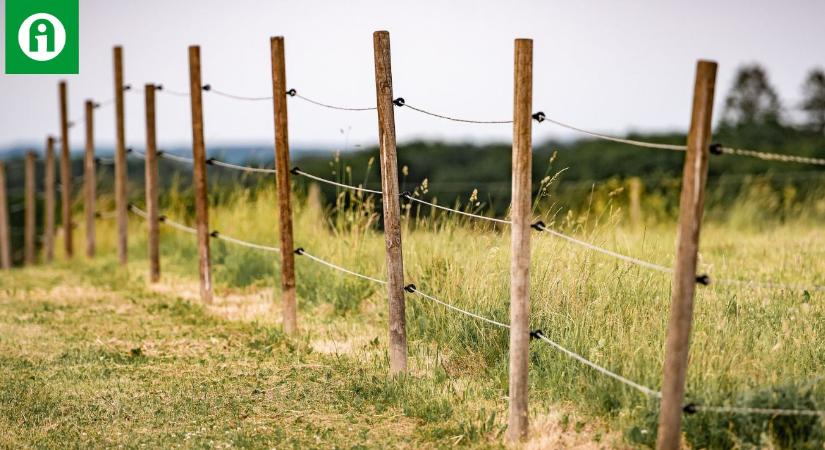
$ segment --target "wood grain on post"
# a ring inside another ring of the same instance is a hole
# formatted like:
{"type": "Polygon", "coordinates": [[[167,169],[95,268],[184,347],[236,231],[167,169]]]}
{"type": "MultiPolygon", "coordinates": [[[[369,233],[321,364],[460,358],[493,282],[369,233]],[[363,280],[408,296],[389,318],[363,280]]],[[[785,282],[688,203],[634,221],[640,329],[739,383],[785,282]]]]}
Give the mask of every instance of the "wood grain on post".
{"type": "Polygon", "coordinates": [[[24,265],[32,265],[36,263],[35,243],[36,221],[36,185],[35,181],[36,173],[36,155],[34,151],[27,151],[25,159],[25,177],[24,186],[25,190],[24,205],[24,265]]]}
{"type": "Polygon", "coordinates": [[[681,424],[689,350],[689,340],[692,323],[694,293],[697,282],[696,272],[699,244],[700,226],[702,220],[705,184],[707,179],[709,147],[711,140],[711,125],[717,63],[699,60],[696,74],[691,122],[684,165],[678,227],[676,262],[673,276],[671,305],[666,344],[661,407],[657,439],[657,450],[674,450],[680,448],[681,424]]]}
{"type": "Polygon", "coordinates": [[[147,212],[148,250],[150,265],[150,282],[155,283],[160,280],[159,226],[158,196],[157,151],[156,143],[155,96],[155,84],[147,84],[144,86],[146,119],[146,146],[145,169],[145,197],[147,212]]]}
{"type": "Polygon", "coordinates": [[[199,46],[189,46],[190,93],[193,141],[193,179],[195,190],[196,212],[196,224],[198,244],[199,260],[200,292],[202,301],[207,304],[212,303],[212,290],[208,219],[208,207],[205,148],[203,124],[201,71],[199,46]]]}
{"type": "Polygon", "coordinates": [[[72,171],[71,167],[68,125],[67,87],[65,81],[61,81],[59,85],[60,109],[61,131],[61,158],[60,163],[61,185],[62,221],[65,257],[69,258],[73,258],[73,231],[71,210],[72,204],[72,171]]]}
{"type": "Polygon", "coordinates": [[[96,215],[96,175],[95,158],[94,135],[94,103],[90,100],[85,101],[85,138],[84,171],[84,201],[85,217],[86,239],[86,256],[90,258],[94,257],[96,249],[95,219],[96,215]]]}
{"type": "Polygon", "coordinates": [[[113,49],[114,81],[115,115],[116,125],[115,170],[115,201],[117,228],[117,247],[119,264],[124,265],[128,263],[128,215],[127,166],[125,142],[124,109],[123,58],[122,47],[116,45],[113,49]]]}
{"type": "Polygon", "coordinates": [[[515,44],[514,112],[512,155],[511,246],[511,275],[509,374],[509,425],[507,438],[511,441],[518,441],[526,436],[528,428],[528,387],[530,290],[529,275],[531,252],[530,244],[532,151],[532,68],[533,43],[531,39],[516,39],[515,44]]]}
{"type": "Polygon", "coordinates": [[[54,148],[55,140],[53,136],[49,136],[46,141],[44,185],[43,187],[45,196],[44,201],[45,218],[44,229],[44,244],[45,262],[52,263],[54,256],[55,228],[55,183],[56,179],[55,172],[55,165],[54,148]]]}
{"type": "Polygon", "coordinates": [[[376,31],[373,36],[374,43],[375,76],[379,133],[380,158],[384,228],[387,266],[387,284],[389,303],[389,342],[390,374],[406,373],[407,369],[407,348],[403,266],[398,177],[391,64],[390,37],[388,31],[376,31]]]}
{"type": "Polygon", "coordinates": [[[6,182],[5,162],[0,160],[0,269],[5,270],[11,269],[11,243],[9,217],[9,209],[6,182]]]}
{"type": "Polygon", "coordinates": [[[289,175],[290,165],[289,151],[284,46],[284,37],[271,37],[271,53],[275,138],[275,149],[276,181],[279,211],[280,238],[282,263],[281,270],[282,304],[283,326],[286,333],[291,334],[297,332],[297,311],[293,240],[292,213],[290,194],[291,194],[289,175]]]}

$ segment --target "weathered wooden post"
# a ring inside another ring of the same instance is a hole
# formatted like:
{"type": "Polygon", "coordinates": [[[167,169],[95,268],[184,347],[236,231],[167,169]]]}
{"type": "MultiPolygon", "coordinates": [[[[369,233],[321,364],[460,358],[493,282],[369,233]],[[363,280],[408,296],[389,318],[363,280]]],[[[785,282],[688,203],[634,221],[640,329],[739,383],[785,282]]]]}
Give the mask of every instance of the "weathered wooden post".
{"type": "Polygon", "coordinates": [[[72,174],[70,154],[67,95],[67,86],[65,81],[61,81],[59,85],[60,110],[61,130],[61,159],[60,163],[61,185],[62,218],[63,234],[65,256],[70,259],[73,257],[73,232],[71,208],[72,206],[72,174]]]}
{"type": "Polygon", "coordinates": [[[94,136],[94,102],[88,99],[85,103],[85,141],[84,168],[84,200],[86,236],[86,256],[90,258],[94,257],[96,248],[95,218],[96,216],[96,174],[95,159],[94,136]]]}
{"type": "Polygon", "coordinates": [[[512,161],[511,242],[511,275],[509,375],[509,417],[508,440],[517,441],[526,436],[528,429],[528,387],[530,290],[529,275],[531,253],[530,242],[531,217],[532,131],[532,66],[533,44],[532,39],[516,39],[515,44],[515,62],[512,161]]]}
{"type": "Polygon", "coordinates": [[[629,208],[631,223],[632,227],[637,229],[641,227],[642,223],[641,205],[642,183],[641,179],[638,177],[634,177],[629,179],[629,208]]]}
{"type": "Polygon", "coordinates": [[[25,189],[24,216],[24,265],[32,265],[36,263],[35,244],[36,220],[36,187],[35,183],[36,171],[36,153],[33,151],[27,151],[25,159],[25,176],[24,185],[25,189]]]}
{"type": "Polygon", "coordinates": [[[297,310],[294,260],[291,197],[289,174],[290,167],[288,131],[284,47],[284,37],[271,37],[271,53],[275,138],[275,149],[276,181],[278,200],[281,252],[282,263],[281,268],[282,306],[283,326],[286,333],[291,334],[297,332],[297,310]]]}
{"type": "Polygon", "coordinates": [[[5,162],[0,159],[0,270],[11,270],[11,245],[8,201],[6,183],[5,162]]]}
{"type": "Polygon", "coordinates": [[[55,183],[56,179],[55,172],[55,165],[54,148],[55,138],[52,136],[48,136],[46,141],[45,158],[44,191],[45,198],[44,201],[45,218],[44,229],[44,245],[45,261],[50,264],[53,260],[54,254],[55,228],[55,183]]]}
{"type": "Polygon", "coordinates": [[[389,342],[390,374],[406,373],[407,369],[407,348],[403,266],[402,243],[400,217],[400,205],[396,148],[390,42],[390,37],[388,31],[377,31],[373,34],[377,106],[379,129],[380,161],[381,168],[383,213],[387,268],[387,284],[389,304],[389,342]]]}
{"type": "Polygon", "coordinates": [[[708,61],[699,61],[697,65],[691,122],[684,165],[678,228],[676,262],[673,277],[671,306],[666,343],[661,407],[657,439],[657,450],[675,450],[680,447],[681,423],[689,349],[689,340],[692,322],[694,292],[697,282],[696,267],[704,199],[704,193],[708,169],[709,146],[711,142],[711,125],[717,63],[708,61]]]}
{"type": "Polygon", "coordinates": [[[128,215],[127,166],[125,142],[124,109],[123,58],[122,46],[114,46],[113,51],[114,80],[115,115],[116,123],[115,176],[115,200],[117,227],[117,242],[118,260],[121,265],[126,265],[128,261],[128,215]]]}
{"type": "Polygon", "coordinates": [[[155,84],[150,84],[144,85],[146,121],[146,146],[145,169],[145,197],[147,212],[148,250],[150,265],[150,282],[154,283],[160,280],[159,226],[157,179],[157,160],[155,106],[155,84]]]}
{"type": "Polygon", "coordinates": [[[205,147],[203,127],[201,74],[199,46],[189,46],[190,93],[193,141],[193,180],[195,189],[196,211],[196,222],[199,258],[200,292],[203,303],[212,304],[212,293],[211,270],[208,221],[208,208],[205,147]]]}

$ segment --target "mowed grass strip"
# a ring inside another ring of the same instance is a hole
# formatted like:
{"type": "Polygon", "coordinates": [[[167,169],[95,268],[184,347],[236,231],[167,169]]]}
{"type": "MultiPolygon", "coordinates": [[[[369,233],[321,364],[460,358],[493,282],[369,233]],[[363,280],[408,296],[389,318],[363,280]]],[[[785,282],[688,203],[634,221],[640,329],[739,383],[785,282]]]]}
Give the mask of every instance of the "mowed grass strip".
{"type": "Polygon", "coordinates": [[[378,337],[348,354],[314,352],[311,342],[314,325],[306,322],[304,338],[285,338],[278,326],[222,319],[194,303],[147,290],[142,282],[131,281],[110,263],[76,264],[71,267],[33,268],[0,275],[0,448],[132,447],[359,448],[411,447],[439,447],[461,442],[478,447],[496,447],[502,427],[502,401],[495,401],[498,389],[482,389],[490,399],[476,398],[474,402],[458,401],[455,386],[440,373],[395,380],[387,377],[378,337]],[[111,273],[107,283],[119,286],[115,290],[88,282],[103,272],[111,273]]]}

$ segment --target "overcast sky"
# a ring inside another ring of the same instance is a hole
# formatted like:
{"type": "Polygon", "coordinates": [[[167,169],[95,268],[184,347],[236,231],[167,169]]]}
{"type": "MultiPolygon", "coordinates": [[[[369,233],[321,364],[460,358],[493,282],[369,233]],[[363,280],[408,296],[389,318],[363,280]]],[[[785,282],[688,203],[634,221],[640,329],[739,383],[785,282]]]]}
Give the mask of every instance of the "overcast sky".
{"type": "MultiPolygon", "coordinates": [[[[783,99],[799,99],[801,82],[812,67],[825,65],[825,0],[640,1],[503,1],[481,0],[451,1],[260,1],[80,0],[80,75],[68,76],[70,116],[80,118],[83,99],[107,100],[113,96],[111,46],[124,45],[126,81],[135,86],[154,81],[174,90],[188,90],[187,46],[201,45],[203,82],[239,95],[271,95],[269,36],[285,36],[288,86],[307,96],[324,102],[352,106],[374,106],[372,31],[390,30],[395,95],[405,97],[408,103],[437,112],[478,119],[508,119],[512,116],[513,40],[519,37],[534,39],[534,108],[562,121],[597,130],[619,133],[635,130],[683,130],[687,129],[695,64],[701,57],[719,62],[716,117],[737,65],[757,61],[764,64],[783,99]]],[[[0,75],[0,148],[23,143],[38,144],[58,129],[57,76],[0,75]]],[[[373,144],[377,139],[376,112],[333,112],[291,99],[289,105],[290,140],[293,145],[338,147],[373,144]]],[[[205,94],[205,131],[208,147],[234,142],[270,144],[273,139],[271,102],[238,102],[205,94]]],[[[396,111],[397,132],[400,142],[417,138],[508,142],[512,131],[508,125],[470,125],[438,120],[404,109],[396,111]]],[[[187,98],[160,96],[158,102],[158,137],[161,147],[191,144],[189,103],[187,98]]],[[[126,96],[127,145],[141,147],[144,141],[143,96],[137,91],[126,96]]],[[[97,111],[96,139],[101,146],[113,145],[115,111],[110,107],[97,111]]],[[[567,132],[547,125],[535,126],[534,140],[572,136],[567,132]]],[[[83,142],[80,128],[73,130],[72,141],[77,149],[83,142]]]]}

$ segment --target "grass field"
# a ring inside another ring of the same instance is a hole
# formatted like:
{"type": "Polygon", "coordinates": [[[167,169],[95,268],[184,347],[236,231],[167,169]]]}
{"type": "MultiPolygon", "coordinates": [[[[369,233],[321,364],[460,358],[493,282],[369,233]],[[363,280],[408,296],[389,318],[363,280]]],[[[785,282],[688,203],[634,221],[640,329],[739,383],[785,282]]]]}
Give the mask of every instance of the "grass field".
{"type": "MultiPolygon", "coordinates": [[[[406,297],[412,373],[399,379],[387,378],[385,294],[381,286],[335,272],[297,256],[300,337],[289,338],[279,332],[278,256],[213,240],[214,271],[218,286],[216,304],[204,308],[197,300],[195,237],[165,228],[162,239],[163,283],[147,285],[143,223],[132,216],[129,269],[118,268],[113,259],[113,223],[99,221],[100,257],[92,261],[65,262],[0,275],[0,447],[56,447],[75,446],[367,448],[395,447],[500,446],[506,421],[507,334],[411,294],[406,297]]],[[[688,400],[703,404],[793,408],[825,408],[825,295],[821,292],[712,285],[698,289],[688,381],[688,400]]],[[[538,232],[533,237],[531,325],[565,347],[646,386],[659,389],[670,291],[670,276],[626,264],[538,232]]],[[[655,438],[656,403],[539,342],[531,343],[530,403],[533,429],[527,448],[621,448],[651,445],[655,438]]],[[[406,280],[431,295],[490,318],[508,321],[509,230],[412,209],[406,210],[404,241],[406,280]]],[[[708,222],[703,230],[700,266],[710,277],[825,285],[825,236],[819,223],[801,219],[775,223],[708,222]]],[[[376,227],[375,199],[342,197],[324,212],[300,199],[296,214],[296,245],[315,255],[369,276],[384,278],[383,238],[376,227]]],[[[685,416],[685,442],[693,448],[824,448],[822,419],[702,414],[685,416]]],[[[665,220],[636,230],[626,224],[622,212],[608,206],[595,213],[536,215],[557,229],[617,251],[668,266],[674,258],[675,226],[665,220]]],[[[274,192],[264,187],[256,192],[238,191],[223,197],[211,213],[211,228],[252,242],[277,245],[274,192]]],[[[187,222],[192,206],[173,195],[164,199],[166,215],[187,222]]]]}

